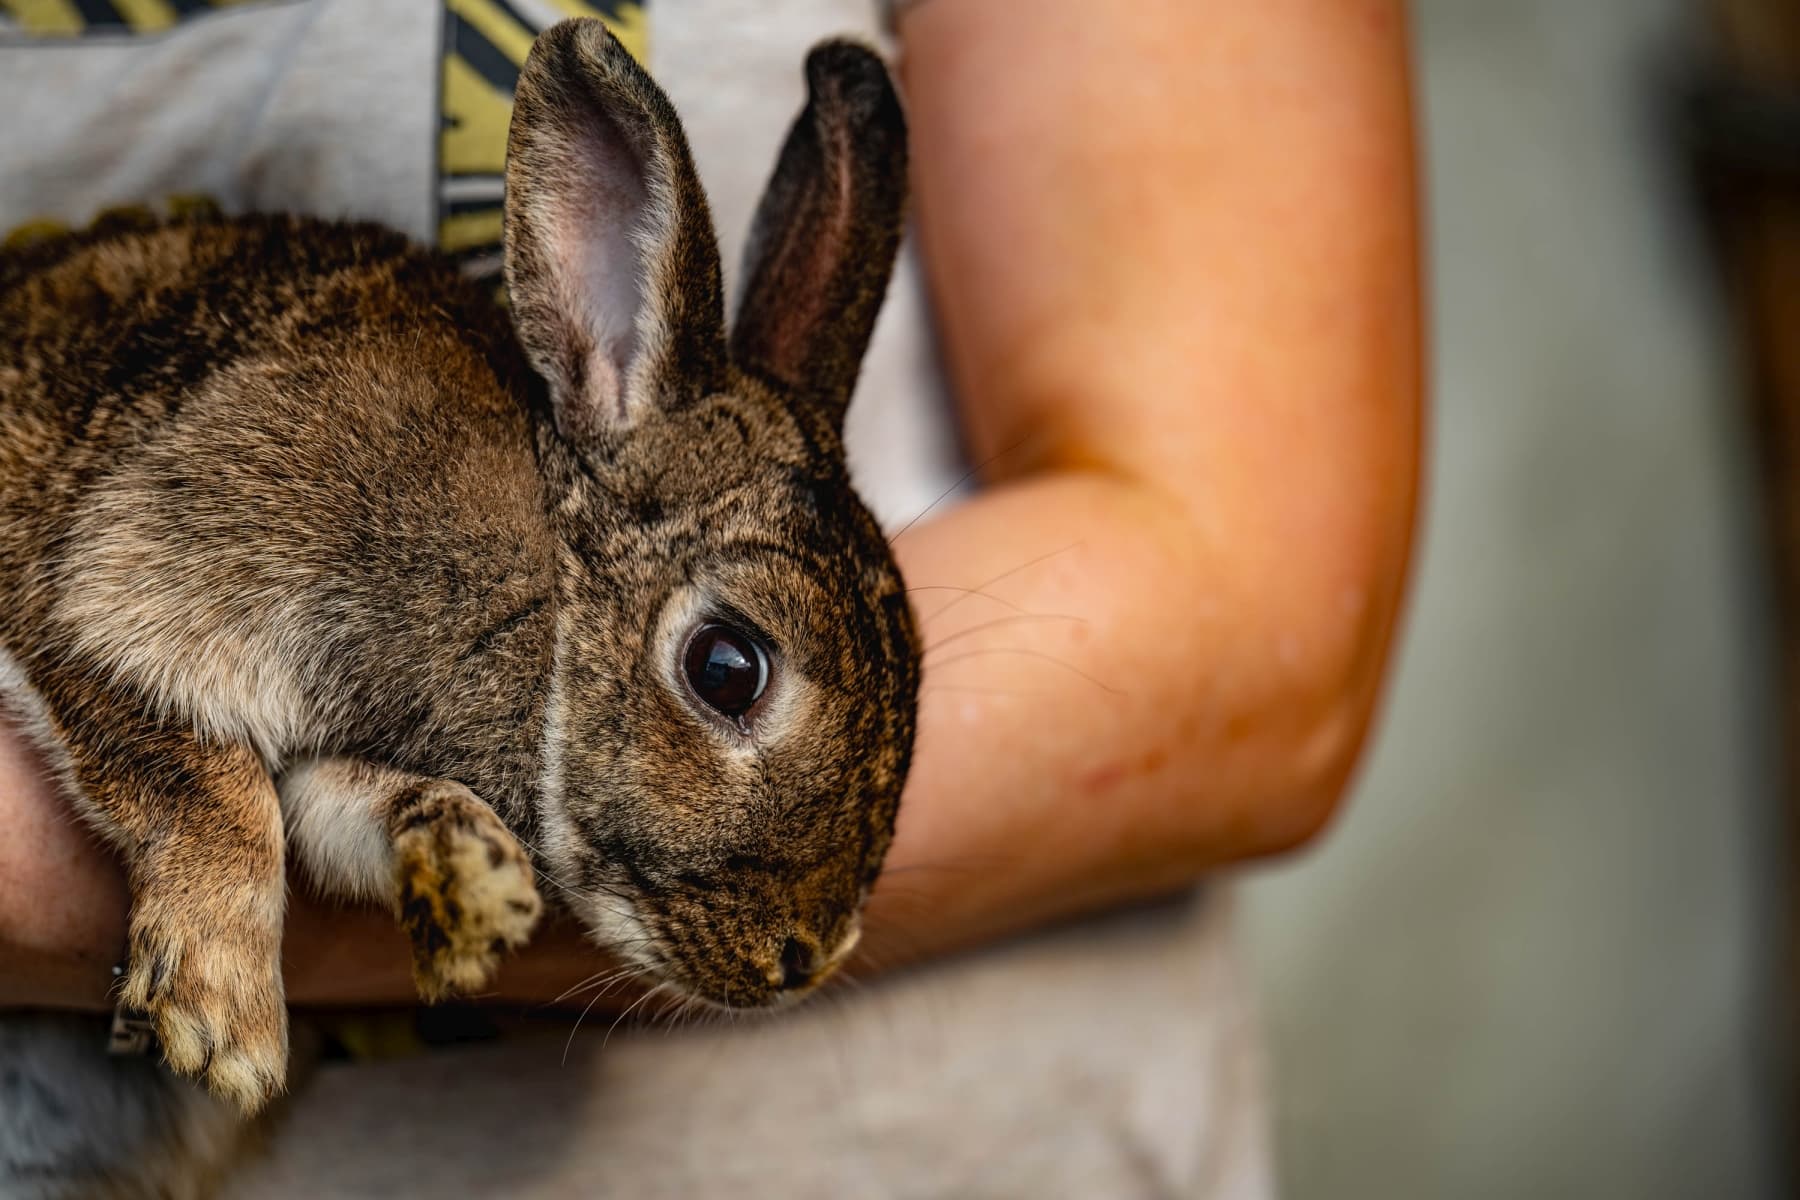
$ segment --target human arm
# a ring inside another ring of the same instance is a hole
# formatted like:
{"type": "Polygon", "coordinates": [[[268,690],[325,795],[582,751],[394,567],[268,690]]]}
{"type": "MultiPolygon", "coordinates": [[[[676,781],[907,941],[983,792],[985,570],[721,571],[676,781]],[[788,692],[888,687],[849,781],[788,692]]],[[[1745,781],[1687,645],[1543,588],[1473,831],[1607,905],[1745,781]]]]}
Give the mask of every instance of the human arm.
{"type": "Polygon", "coordinates": [[[989,487],[972,502],[902,535],[896,546],[911,584],[985,587],[1019,612],[974,597],[930,617],[958,593],[921,592],[930,646],[918,757],[869,937],[877,957],[928,952],[1180,885],[1214,866],[1294,848],[1319,831],[1338,803],[1374,713],[1404,584],[1418,483],[1421,393],[1416,208],[1404,14],[1397,3],[1308,0],[1199,5],[1172,0],[1122,6],[1096,21],[1093,6],[1069,0],[1034,5],[1028,21],[1006,0],[925,0],[902,18],[922,250],[972,460],[993,460],[989,487]],[[1076,615],[1081,621],[1014,621],[965,634],[978,623],[1031,613],[1076,615]]]}

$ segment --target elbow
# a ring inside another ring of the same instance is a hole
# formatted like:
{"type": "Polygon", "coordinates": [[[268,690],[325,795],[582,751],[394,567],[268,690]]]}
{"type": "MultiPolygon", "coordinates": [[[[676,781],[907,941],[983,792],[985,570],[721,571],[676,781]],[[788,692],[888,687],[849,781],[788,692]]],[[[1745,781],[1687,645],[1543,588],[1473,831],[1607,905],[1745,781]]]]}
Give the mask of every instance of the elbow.
{"type": "Polygon", "coordinates": [[[1228,719],[1223,740],[1191,744],[1179,770],[1190,780],[1205,782],[1176,789],[1154,846],[1144,847],[1145,859],[1163,861],[1173,879],[1184,884],[1221,868],[1291,855],[1313,847],[1338,820],[1368,741],[1375,707],[1373,693],[1347,687],[1326,703],[1319,698],[1269,697],[1272,706],[1228,719]]]}
{"type": "Polygon", "coordinates": [[[1264,737],[1248,739],[1250,779],[1262,782],[1245,789],[1244,802],[1254,808],[1245,825],[1252,831],[1241,857],[1258,858],[1290,854],[1314,845],[1338,818],[1370,743],[1390,674],[1408,575],[1409,521],[1398,521],[1390,538],[1360,557],[1339,564],[1341,570],[1269,606],[1276,624],[1263,627],[1263,651],[1247,674],[1264,680],[1266,689],[1252,699],[1250,726],[1262,729],[1264,737]]]}
{"type": "Polygon", "coordinates": [[[1278,639],[1246,639],[1275,644],[1273,652],[1233,663],[1235,676],[1259,681],[1227,699],[1223,737],[1206,756],[1229,780],[1210,819],[1202,817],[1213,863],[1263,859],[1293,854],[1315,845],[1339,819],[1371,740],[1389,672],[1397,614],[1397,586],[1393,602],[1372,606],[1357,620],[1336,623],[1328,632],[1315,625],[1310,629],[1312,653],[1297,656],[1278,639]]]}
{"type": "Polygon", "coordinates": [[[1370,706],[1354,697],[1347,697],[1293,740],[1285,763],[1276,765],[1270,787],[1261,798],[1249,798],[1255,810],[1246,824],[1249,835],[1240,852],[1244,859],[1258,859],[1290,855],[1311,847],[1329,830],[1343,807],[1367,741],[1370,722],[1370,706]]]}
{"type": "Polygon", "coordinates": [[[1268,743],[1256,754],[1264,783],[1244,797],[1254,810],[1246,824],[1252,835],[1243,849],[1243,857],[1258,858],[1290,854],[1311,846],[1331,827],[1341,811],[1370,742],[1389,670],[1397,613],[1398,587],[1392,601],[1338,631],[1334,652],[1324,656],[1312,677],[1288,675],[1287,684],[1271,697],[1271,714],[1268,743]]]}

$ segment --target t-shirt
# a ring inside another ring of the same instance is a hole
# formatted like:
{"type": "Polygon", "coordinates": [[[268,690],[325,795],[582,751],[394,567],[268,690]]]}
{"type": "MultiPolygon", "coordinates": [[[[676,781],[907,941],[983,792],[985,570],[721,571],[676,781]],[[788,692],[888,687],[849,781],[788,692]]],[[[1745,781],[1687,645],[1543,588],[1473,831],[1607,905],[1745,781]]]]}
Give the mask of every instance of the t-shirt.
{"type": "MultiPolygon", "coordinates": [[[[1263,1197],[1271,1194],[1258,1044],[1231,943],[1228,891],[1217,885],[1177,901],[1087,921],[843,989],[777,1018],[675,1030],[547,1022],[476,1046],[329,1064],[294,1098],[265,1155],[231,1181],[232,1197],[809,1197],[1263,1197]]],[[[111,207],[288,211],[379,220],[444,249],[477,275],[498,270],[502,162],[512,86],[535,31],[566,15],[600,15],[651,68],[681,113],[719,228],[729,285],[754,204],[804,92],[799,66],[810,43],[830,34],[876,35],[876,11],[864,0],[171,0],[0,0],[0,238],[84,224],[111,207]]],[[[953,487],[963,470],[945,412],[917,261],[904,252],[848,417],[852,478],[881,520],[897,528],[953,487]]]]}

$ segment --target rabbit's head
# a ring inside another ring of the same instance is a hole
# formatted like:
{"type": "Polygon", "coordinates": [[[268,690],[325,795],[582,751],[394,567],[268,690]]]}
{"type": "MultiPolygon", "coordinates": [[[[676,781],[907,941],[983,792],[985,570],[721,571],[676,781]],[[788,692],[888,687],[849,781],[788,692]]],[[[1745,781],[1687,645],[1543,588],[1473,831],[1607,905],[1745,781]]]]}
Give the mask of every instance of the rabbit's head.
{"type": "Polygon", "coordinates": [[[897,251],[905,186],[905,122],[884,68],[871,52],[843,42],[819,46],[806,63],[811,99],[792,129],[754,223],[739,314],[727,338],[717,241],[681,128],[665,96],[598,22],[565,22],[539,38],[518,84],[506,179],[506,274],[519,341],[547,387],[539,454],[560,543],[556,667],[547,714],[538,848],[560,894],[601,939],[679,993],[738,1008],[798,997],[829,973],[856,942],[859,912],[888,845],[913,742],[920,649],[906,594],[880,529],[852,492],[843,461],[842,419],[897,251]]]}

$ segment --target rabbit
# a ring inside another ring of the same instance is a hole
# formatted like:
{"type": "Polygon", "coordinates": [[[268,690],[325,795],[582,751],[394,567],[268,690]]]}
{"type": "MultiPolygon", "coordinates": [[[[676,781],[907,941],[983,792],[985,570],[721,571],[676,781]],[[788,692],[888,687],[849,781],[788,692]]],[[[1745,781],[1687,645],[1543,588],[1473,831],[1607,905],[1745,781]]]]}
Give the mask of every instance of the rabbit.
{"type": "Polygon", "coordinates": [[[0,690],[45,750],[83,819],[123,860],[132,897],[120,1006],[145,1014],[166,1065],[107,1058],[91,1025],[62,1017],[0,1016],[0,1196],[199,1195],[239,1126],[284,1091],[290,1054],[279,957],[288,864],[320,894],[385,903],[410,937],[417,990],[428,1000],[482,988],[540,917],[539,885],[602,945],[678,996],[729,1008],[777,1007],[815,990],[858,943],[860,913],[888,848],[914,739],[921,653],[916,622],[888,544],[845,472],[842,421],[900,241],[907,176],[903,110],[878,56],[853,42],[822,42],[806,59],[809,98],[788,136],[754,220],[737,317],[727,336],[717,238],[677,115],[662,92],[599,21],[577,19],[543,32],[519,77],[505,178],[505,305],[442,258],[376,226],[280,216],[207,218],[68,235],[0,255],[0,690]],[[65,1025],[88,1031],[76,1063],[65,1025]]]}

